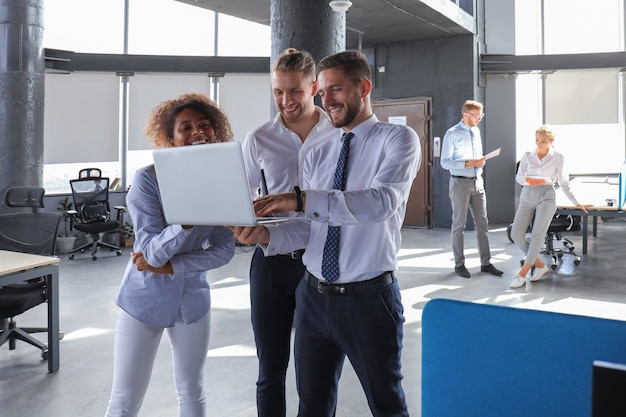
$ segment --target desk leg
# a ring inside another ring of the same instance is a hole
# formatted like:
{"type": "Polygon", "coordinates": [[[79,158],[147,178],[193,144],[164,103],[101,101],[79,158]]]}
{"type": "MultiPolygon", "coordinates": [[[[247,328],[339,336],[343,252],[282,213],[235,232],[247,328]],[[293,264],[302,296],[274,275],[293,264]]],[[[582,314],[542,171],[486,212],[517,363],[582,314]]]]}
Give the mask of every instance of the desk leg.
{"type": "Polygon", "coordinates": [[[59,281],[59,269],[56,264],[52,273],[46,276],[47,287],[48,291],[48,364],[48,368],[50,373],[57,371],[60,367],[59,352],[59,281]]]}
{"type": "Polygon", "coordinates": [[[587,254],[588,234],[588,216],[582,216],[582,223],[583,228],[582,232],[583,242],[583,255],[587,254]]]}
{"type": "Polygon", "coordinates": [[[593,237],[597,237],[597,224],[598,216],[593,216],[593,237]]]}

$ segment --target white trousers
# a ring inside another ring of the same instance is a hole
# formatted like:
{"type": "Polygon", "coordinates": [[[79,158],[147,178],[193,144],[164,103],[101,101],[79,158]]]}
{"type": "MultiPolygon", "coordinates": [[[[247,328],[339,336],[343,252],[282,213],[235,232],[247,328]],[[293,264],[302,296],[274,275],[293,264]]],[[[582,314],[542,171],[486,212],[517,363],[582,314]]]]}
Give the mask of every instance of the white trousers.
{"type": "Polygon", "coordinates": [[[511,231],[511,237],[514,242],[525,254],[525,263],[534,265],[543,245],[548,228],[556,211],[555,189],[550,185],[543,185],[534,187],[524,186],[520,195],[520,202],[516,212],[511,231]],[[531,232],[530,243],[526,241],[525,234],[531,222],[533,224],[531,232]]]}
{"type": "Polygon", "coordinates": [[[114,366],[112,390],[106,417],[133,417],[137,416],[147,390],[160,341],[164,330],[167,332],[172,353],[174,377],[178,400],[180,417],[207,417],[206,396],[205,365],[208,350],[210,331],[210,311],[202,318],[190,324],[185,324],[179,314],[175,327],[163,328],[148,325],[134,318],[120,308],[117,320],[114,347],[114,366]]]}

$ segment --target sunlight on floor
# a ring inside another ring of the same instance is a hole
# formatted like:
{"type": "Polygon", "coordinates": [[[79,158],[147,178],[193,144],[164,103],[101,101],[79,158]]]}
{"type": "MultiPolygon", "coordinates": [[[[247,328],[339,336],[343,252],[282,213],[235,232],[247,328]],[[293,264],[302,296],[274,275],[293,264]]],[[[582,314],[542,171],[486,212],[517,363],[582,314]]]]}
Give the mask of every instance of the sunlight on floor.
{"type": "Polygon", "coordinates": [[[211,304],[212,308],[228,310],[250,310],[249,285],[246,280],[243,280],[239,278],[230,277],[211,285],[211,304]],[[226,283],[242,283],[239,285],[235,285],[220,287],[219,284],[223,284],[226,283]]]}
{"type": "Polygon", "coordinates": [[[231,345],[209,350],[207,357],[256,357],[256,349],[254,346],[238,345],[231,345]]]}
{"type": "Polygon", "coordinates": [[[113,329],[91,328],[83,328],[78,330],[65,334],[62,340],[65,342],[88,338],[92,337],[105,335],[113,333],[114,331],[113,329]]]}

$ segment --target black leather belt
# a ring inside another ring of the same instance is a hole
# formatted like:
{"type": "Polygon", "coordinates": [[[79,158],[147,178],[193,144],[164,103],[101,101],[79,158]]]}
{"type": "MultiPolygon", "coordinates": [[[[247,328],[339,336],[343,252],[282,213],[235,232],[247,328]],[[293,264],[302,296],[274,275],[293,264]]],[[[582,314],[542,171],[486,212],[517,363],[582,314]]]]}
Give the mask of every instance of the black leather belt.
{"type": "Polygon", "coordinates": [[[373,294],[379,292],[384,287],[396,281],[393,272],[386,272],[378,276],[368,280],[356,282],[346,283],[330,284],[323,280],[320,280],[307,271],[305,273],[304,280],[309,287],[316,288],[318,293],[328,295],[358,295],[373,294]]]}
{"type": "Polygon", "coordinates": [[[280,254],[277,256],[281,256],[290,257],[291,259],[298,260],[302,259],[302,257],[305,251],[304,249],[300,249],[300,250],[293,251],[289,253],[284,254],[280,254]]]}
{"type": "Polygon", "coordinates": [[[469,177],[463,176],[451,175],[452,178],[461,179],[466,179],[473,180],[477,178],[475,177],[469,177]]]}

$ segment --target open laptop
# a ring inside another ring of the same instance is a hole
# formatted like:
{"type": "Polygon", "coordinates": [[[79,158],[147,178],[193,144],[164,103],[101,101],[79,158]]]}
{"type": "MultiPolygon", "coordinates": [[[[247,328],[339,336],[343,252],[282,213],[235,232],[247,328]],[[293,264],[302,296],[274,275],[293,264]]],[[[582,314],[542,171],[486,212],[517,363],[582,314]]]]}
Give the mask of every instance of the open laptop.
{"type": "Polygon", "coordinates": [[[277,222],[292,219],[292,217],[255,217],[241,146],[240,142],[219,143],[159,149],[152,151],[165,217],[169,224],[240,226],[250,226],[277,222]]]}

